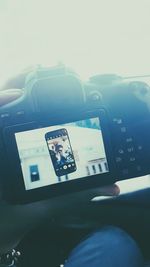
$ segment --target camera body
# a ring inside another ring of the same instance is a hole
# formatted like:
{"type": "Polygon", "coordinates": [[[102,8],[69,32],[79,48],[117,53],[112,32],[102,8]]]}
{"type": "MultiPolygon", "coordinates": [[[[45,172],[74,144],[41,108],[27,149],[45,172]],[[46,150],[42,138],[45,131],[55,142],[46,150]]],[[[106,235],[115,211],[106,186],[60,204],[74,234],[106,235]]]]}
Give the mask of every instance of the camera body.
{"type": "Polygon", "coordinates": [[[116,181],[149,174],[150,170],[150,144],[149,140],[150,132],[150,121],[149,98],[150,90],[147,84],[139,81],[128,81],[116,75],[97,75],[84,84],[73,71],[63,66],[59,66],[52,68],[45,68],[39,67],[27,76],[23,96],[15,101],[0,108],[0,175],[3,188],[3,198],[12,203],[25,203],[53,197],[90,188],[114,183],[116,181]]]}

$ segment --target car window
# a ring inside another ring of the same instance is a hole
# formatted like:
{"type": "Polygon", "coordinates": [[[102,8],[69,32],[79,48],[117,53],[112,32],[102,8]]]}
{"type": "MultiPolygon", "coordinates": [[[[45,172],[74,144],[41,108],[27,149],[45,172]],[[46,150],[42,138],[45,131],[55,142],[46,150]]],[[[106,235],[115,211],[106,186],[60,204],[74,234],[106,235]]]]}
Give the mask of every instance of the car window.
{"type": "Polygon", "coordinates": [[[149,14],[150,6],[149,0],[125,0],[116,0],[112,1],[106,0],[65,0],[61,1],[57,0],[16,0],[12,1],[8,0],[0,0],[0,37],[1,35],[0,50],[1,65],[0,72],[1,81],[6,76],[23,68],[28,65],[40,63],[53,65],[59,62],[63,62],[73,68],[83,77],[87,77],[96,73],[116,73],[125,76],[145,75],[149,73],[149,60],[150,34],[149,36],[150,20],[149,14]]]}

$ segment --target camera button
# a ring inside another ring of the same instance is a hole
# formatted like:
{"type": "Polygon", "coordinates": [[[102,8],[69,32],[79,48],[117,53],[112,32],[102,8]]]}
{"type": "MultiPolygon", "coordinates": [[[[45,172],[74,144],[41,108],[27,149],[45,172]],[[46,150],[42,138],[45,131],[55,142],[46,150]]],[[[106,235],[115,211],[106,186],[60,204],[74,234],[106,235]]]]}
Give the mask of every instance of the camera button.
{"type": "Polygon", "coordinates": [[[24,118],[25,120],[25,111],[23,110],[19,110],[17,111],[13,114],[14,118],[14,119],[16,122],[20,122],[21,120],[21,123],[24,118]]]}
{"type": "Polygon", "coordinates": [[[112,120],[115,125],[119,125],[123,123],[122,118],[113,118],[113,120],[112,120]]]}
{"type": "Polygon", "coordinates": [[[103,100],[102,99],[102,95],[97,91],[93,91],[95,92],[92,92],[91,96],[91,100],[95,102],[103,100]]]}
{"type": "Polygon", "coordinates": [[[132,156],[129,158],[129,162],[131,163],[136,161],[136,157],[132,156]]]}
{"type": "Polygon", "coordinates": [[[146,152],[147,148],[146,150],[144,149],[142,144],[138,144],[137,146],[136,144],[135,151],[136,149],[136,153],[138,156],[139,160],[143,160],[141,161],[145,160],[144,161],[146,160],[145,156],[147,153],[146,154],[147,150],[146,152]]]}
{"type": "Polygon", "coordinates": [[[16,116],[21,116],[25,114],[25,111],[23,110],[18,111],[16,112],[16,116]]]}
{"type": "Polygon", "coordinates": [[[118,151],[118,154],[124,154],[124,151],[121,147],[118,151]]]}
{"type": "Polygon", "coordinates": [[[3,113],[0,115],[1,119],[5,119],[4,120],[8,118],[10,118],[10,113],[3,113]]]}
{"type": "Polygon", "coordinates": [[[123,125],[120,129],[121,133],[126,133],[127,132],[127,128],[124,126],[123,125]]]}
{"type": "Polygon", "coordinates": [[[138,151],[142,151],[143,150],[143,146],[142,145],[138,145],[137,148],[138,151]]]}
{"type": "Polygon", "coordinates": [[[134,152],[134,147],[132,146],[128,147],[127,148],[127,152],[130,153],[134,152]]]}
{"type": "Polygon", "coordinates": [[[125,141],[126,141],[127,145],[129,143],[133,143],[133,138],[131,137],[127,137],[125,141]]]}
{"type": "Polygon", "coordinates": [[[122,157],[116,157],[115,159],[116,163],[121,163],[123,161],[122,157]]]}
{"type": "Polygon", "coordinates": [[[10,121],[11,116],[10,113],[7,112],[5,113],[0,114],[1,122],[2,125],[7,125],[10,121]]]}

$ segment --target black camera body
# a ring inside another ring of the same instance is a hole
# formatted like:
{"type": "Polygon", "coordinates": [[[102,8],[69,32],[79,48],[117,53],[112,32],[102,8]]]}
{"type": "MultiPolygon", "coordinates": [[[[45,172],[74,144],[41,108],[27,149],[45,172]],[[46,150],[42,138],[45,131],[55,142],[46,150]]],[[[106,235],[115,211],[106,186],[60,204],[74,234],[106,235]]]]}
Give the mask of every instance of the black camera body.
{"type": "Polygon", "coordinates": [[[129,81],[115,75],[100,75],[93,77],[87,82],[83,83],[73,71],[63,66],[59,66],[54,68],[45,68],[39,67],[27,76],[23,96],[15,101],[0,108],[0,175],[3,188],[3,198],[8,201],[14,203],[25,203],[53,197],[90,188],[114,183],[116,181],[145,175],[150,173],[150,144],[149,140],[150,132],[150,121],[149,98],[150,90],[147,84],[139,81],[129,81]]]}

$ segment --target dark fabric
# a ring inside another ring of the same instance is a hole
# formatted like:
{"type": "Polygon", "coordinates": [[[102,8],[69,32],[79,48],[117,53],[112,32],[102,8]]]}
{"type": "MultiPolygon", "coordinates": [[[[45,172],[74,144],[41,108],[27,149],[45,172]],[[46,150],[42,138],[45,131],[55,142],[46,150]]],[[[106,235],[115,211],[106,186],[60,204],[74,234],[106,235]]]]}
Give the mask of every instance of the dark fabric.
{"type": "Polygon", "coordinates": [[[89,236],[78,245],[74,248],[64,266],[67,267],[144,267],[143,259],[142,255],[137,245],[133,239],[126,233],[122,230],[118,228],[114,227],[104,227],[104,228],[96,232],[89,236]]]}

